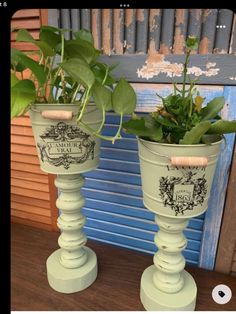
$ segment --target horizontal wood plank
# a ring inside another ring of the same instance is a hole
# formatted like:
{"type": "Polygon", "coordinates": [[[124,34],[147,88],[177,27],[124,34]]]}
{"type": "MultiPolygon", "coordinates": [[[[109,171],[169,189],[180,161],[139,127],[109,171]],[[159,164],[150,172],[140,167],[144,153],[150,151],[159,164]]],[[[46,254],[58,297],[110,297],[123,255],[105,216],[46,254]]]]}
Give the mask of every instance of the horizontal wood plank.
{"type": "Polygon", "coordinates": [[[22,9],[17,11],[13,14],[12,19],[25,18],[39,17],[40,13],[40,10],[38,9],[22,9]]]}
{"type": "Polygon", "coordinates": [[[39,191],[42,192],[49,192],[49,188],[48,185],[44,184],[45,183],[32,182],[25,180],[15,178],[11,178],[11,185],[12,187],[16,187],[39,191]]]}
{"type": "Polygon", "coordinates": [[[43,223],[37,222],[38,221],[27,220],[19,217],[11,216],[11,222],[27,226],[31,226],[35,228],[51,231],[52,231],[52,229],[51,225],[43,223]]]}
{"type": "Polygon", "coordinates": [[[26,126],[31,126],[30,120],[29,116],[24,116],[20,117],[17,117],[11,120],[11,125],[26,126]]]}
{"type": "Polygon", "coordinates": [[[36,206],[41,208],[42,207],[48,209],[50,209],[50,205],[49,201],[45,200],[37,199],[23,195],[13,194],[12,192],[11,197],[11,201],[12,201],[24,204],[31,204],[32,206],[36,206]]]}
{"type": "Polygon", "coordinates": [[[26,51],[36,51],[38,50],[37,46],[33,45],[35,44],[30,43],[16,42],[14,40],[11,44],[11,47],[17,49],[17,50],[26,51]]]}
{"type": "Polygon", "coordinates": [[[51,224],[51,218],[31,213],[24,212],[13,209],[11,211],[12,216],[13,216],[28,220],[35,221],[47,224],[51,224]]]}
{"type": "Polygon", "coordinates": [[[29,164],[32,164],[39,165],[39,161],[38,156],[34,156],[22,154],[14,153],[12,151],[11,155],[11,159],[12,161],[21,162],[29,164]]]}
{"type": "Polygon", "coordinates": [[[20,135],[33,137],[33,135],[32,128],[30,126],[26,126],[22,125],[22,126],[15,125],[11,125],[11,134],[16,135],[20,135]]]}
{"type": "Polygon", "coordinates": [[[15,134],[11,135],[11,143],[19,144],[24,145],[35,146],[35,141],[33,137],[18,135],[13,135],[15,134]]]}
{"type": "Polygon", "coordinates": [[[38,215],[44,216],[47,217],[51,217],[51,213],[49,209],[42,208],[34,206],[33,206],[30,204],[24,204],[15,202],[11,202],[11,209],[24,212],[31,213],[38,215]]]}
{"type": "Polygon", "coordinates": [[[41,200],[45,200],[49,201],[49,193],[40,191],[38,191],[30,189],[23,188],[19,187],[11,186],[11,193],[19,195],[26,196],[33,198],[39,199],[41,200]]]}
{"type": "Polygon", "coordinates": [[[11,151],[12,153],[16,153],[28,155],[32,155],[36,156],[37,154],[36,147],[34,146],[27,146],[27,149],[24,145],[18,144],[11,144],[11,151]]]}
{"type": "MultiPolygon", "coordinates": [[[[28,32],[32,35],[33,38],[37,40],[38,38],[39,40],[39,30],[32,30],[28,32]]],[[[13,31],[12,33],[11,31],[11,42],[15,42],[16,41],[17,31],[13,31]]],[[[24,44],[23,42],[20,43],[24,44]]]]}
{"type": "Polygon", "coordinates": [[[20,171],[16,170],[11,170],[11,178],[14,178],[31,181],[33,182],[37,182],[41,183],[48,184],[48,176],[45,172],[45,174],[36,174],[25,172],[20,171]]]}
{"type": "Polygon", "coordinates": [[[13,161],[15,162],[11,162],[11,169],[16,170],[28,172],[39,174],[43,174],[44,173],[40,168],[38,165],[34,165],[28,164],[17,162],[13,161]]]}
{"type": "MultiPolygon", "coordinates": [[[[145,254],[131,250],[90,240],[88,242],[88,246],[96,252],[100,267],[98,278],[90,288],[78,293],[74,293],[65,295],[53,291],[47,282],[45,261],[51,253],[55,250],[59,233],[49,232],[15,224],[11,228],[12,234],[11,238],[12,242],[11,247],[12,256],[11,311],[49,311],[68,311],[68,307],[72,311],[143,311],[144,309],[140,300],[140,279],[144,270],[153,263],[153,256],[149,254],[145,254]]],[[[198,289],[198,293],[196,307],[196,311],[224,311],[235,310],[236,306],[235,289],[235,279],[230,276],[194,267],[187,266],[186,270],[192,275],[196,282],[198,289]],[[232,289],[232,299],[226,304],[217,304],[211,297],[212,289],[220,283],[223,283],[232,289]]]]}
{"type": "MultiPolygon", "coordinates": [[[[149,55],[135,54],[130,55],[119,55],[103,56],[99,58],[101,60],[109,65],[111,65],[118,62],[120,66],[114,69],[113,73],[116,78],[123,76],[130,82],[163,83],[170,83],[173,81],[181,83],[182,81],[180,65],[182,65],[184,61],[184,55],[163,55],[158,54],[151,58],[149,55]]],[[[236,55],[222,55],[212,54],[200,55],[196,54],[191,57],[189,65],[191,69],[191,79],[198,79],[198,84],[221,85],[236,85],[235,70],[231,65],[236,63],[236,55]]]]}
{"type": "Polygon", "coordinates": [[[24,28],[29,30],[32,29],[39,29],[40,27],[40,21],[38,17],[32,17],[25,19],[17,18],[11,20],[11,28],[15,28],[19,29],[24,28]]]}

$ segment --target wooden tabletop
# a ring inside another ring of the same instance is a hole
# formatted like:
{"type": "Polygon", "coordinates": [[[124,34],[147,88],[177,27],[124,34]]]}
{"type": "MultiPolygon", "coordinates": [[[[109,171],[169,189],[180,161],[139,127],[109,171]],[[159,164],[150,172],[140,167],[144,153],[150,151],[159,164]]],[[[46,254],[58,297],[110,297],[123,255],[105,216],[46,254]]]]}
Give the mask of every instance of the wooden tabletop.
{"type": "MultiPolygon", "coordinates": [[[[48,285],[46,271],[46,259],[58,246],[57,241],[58,237],[58,233],[38,229],[31,227],[18,224],[12,224],[11,267],[11,310],[23,311],[84,311],[88,310],[93,311],[121,311],[125,310],[130,311],[140,311],[144,310],[139,297],[140,280],[143,270],[152,264],[152,256],[127,249],[117,247],[94,241],[88,241],[87,245],[95,251],[97,255],[99,266],[99,270],[97,279],[90,287],[83,291],[71,294],[63,294],[55,291],[48,285]]],[[[198,293],[196,310],[217,310],[221,311],[232,310],[236,310],[236,278],[219,273],[191,267],[185,267],[193,275],[198,287],[198,293]],[[233,295],[231,300],[226,305],[220,305],[214,302],[211,296],[212,289],[219,284],[224,284],[230,287],[233,295]]]]}

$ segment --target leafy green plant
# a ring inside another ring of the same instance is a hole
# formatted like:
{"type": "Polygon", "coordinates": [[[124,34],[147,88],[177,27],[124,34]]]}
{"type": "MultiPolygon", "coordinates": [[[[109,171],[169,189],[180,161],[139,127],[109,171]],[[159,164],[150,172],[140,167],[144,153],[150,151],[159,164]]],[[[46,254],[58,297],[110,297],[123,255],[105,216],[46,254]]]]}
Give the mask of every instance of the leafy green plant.
{"type": "Polygon", "coordinates": [[[203,107],[204,99],[200,95],[195,86],[195,81],[191,80],[187,72],[191,51],[198,48],[198,39],[194,37],[189,37],[186,42],[186,54],[183,66],[183,78],[182,89],[179,89],[175,83],[173,85],[174,91],[165,98],[157,94],[163,103],[157,106],[156,111],[144,116],[140,116],[133,114],[132,118],[128,121],[123,123],[123,127],[126,132],[153,141],[165,143],[188,144],[209,143],[210,135],[217,135],[221,136],[226,133],[232,133],[236,132],[236,121],[228,121],[222,120],[219,114],[225,103],[224,97],[216,97],[203,107]],[[186,87],[187,81],[189,81],[189,88],[186,87]]]}
{"type": "Polygon", "coordinates": [[[44,103],[55,104],[69,104],[76,103],[79,107],[77,122],[82,124],[94,135],[98,137],[113,141],[121,137],[120,133],[124,114],[130,114],[134,111],[136,103],[136,96],[134,91],[130,84],[123,78],[118,81],[115,80],[111,73],[115,66],[110,66],[100,61],[99,57],[102,53],[94,47],[94,40],[92,35],[89,31],[82,29],[77,32],[73,32],[67,29],[62,29],[50,26],[41,26],[39,36],[39,40],[35,40],[26,29],[20,29],[17,33],[16,41],[33,43],[38,48],[35,58],[16,49],[11,49],[11,118],[24,114],[29,108],[31,104],[44,103]],[[102,112],[103,117],[102,122],[98,130],[94,130],[82,122],[82,118],[85,112],[86,107],[91,100],[92,97],[96,105],[102,112]],[[101,134],[105,121],[106,111],[113,110],[120,115],[120,125],[115,135],[110,137],[101,134]],[[74,39],[65,39],[65,32],[71,33],[74,39]],[[29,77],[25,77],[25,71],[27,68],[31,73],[29,77]]]}

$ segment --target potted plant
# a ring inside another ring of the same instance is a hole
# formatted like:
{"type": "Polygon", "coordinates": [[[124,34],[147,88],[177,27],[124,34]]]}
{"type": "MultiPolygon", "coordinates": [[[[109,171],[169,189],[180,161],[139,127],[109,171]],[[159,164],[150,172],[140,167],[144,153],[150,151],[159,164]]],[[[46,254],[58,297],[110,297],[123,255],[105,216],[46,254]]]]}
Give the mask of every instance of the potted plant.
{"type": "Polygon", "coordinates": [[[94,47],[94,41],[91,33],[83,29],[77,32],[49,26],[41,26],[39,40],[35,40],[26,29],[18,30],[16,40],[35,44],[38,48],[36,60],[16,49],[12,49],[11,54],[11,118],[17,117],[29,111],[41,167],[43,171],[58,175],[55,184],[61,193],[56,203],[61,212],[58,222],[58,226],[62,232],[58,241],[61,248],[50,255],[47,261],[47,275],[50,286],[57,291],[65,293],[71,293],[85,289],[95,281],[97,274],[97,263],[96,254],[90,249],[85,247],[86,235],[81,231],[86,219],[80,211],[84,204],[84,199],[80,193],[84,180],[81,173],[95,169],[99,164],[100,139],[109,140],[113,142],[120,137],[123,115],[132,113],[136,103],[136,96],[130,84],[123,77],[117,82],[110,73],[115,66],[109,66],[99,60],[101,52],[94,47]],[[110,137],[102,135],[106,112],[113,109],[120,117],[120,125],[115,135],[110,137]],[[65,32],[72,33],[73,39],[65,39],[65,32]],[[25,69],[30,70],[30,77],[25,77],[25,69]]]}
{"type": "Polygon", "coordinates": [[[154,256],[154,265],[147,268],[142,275],[140,298],[146,310],[193,310],[195,306],[197,289],[193,278],[184,270],[185,262],[181,252],[186,246],[187,242],[182,232],[187,225],[190,218],[197,216],[206,211],[217,159],[225,133],[231,133],[236,132],[236,121],[225,121],[218,115],[225,103],[223,96],[214,98],[203,107],[204,99],[197,90],[195,83],[188,75],[188,65],[191,51],[198,47],[198,39],[194,37],[189,37],[186,42],[186,52],[182,76],[183,76],[182,89],[173,83],[173,93],[165,97],[158,95],[162,102],[157,107],[156,111],[144,116],[133,115],[131,119],[123,124],[123,128],[127,133],[136,134],[138,138],[138,142],[142,184],[144,205],[156,214],[156,220],[160,229],[154,240],[159,249],[154,256]]]}
{"type": "Polygon", "coordinates": [[[121,137],[120,133],[123,115],[133,112],[136,102],[135,94],[130,84],[123,77],[117,82],[111,73],[115,66],[109,66],[99,60],[101,52],[95,48],[92,34],[88,31],[83,29],[77,32],[73,32],[73,39],[65,40],[65,33],[72,31],[49,26],[41,26],[39,40],[35,40],[26,29],[19,30],[16,37],[17,41],[29,42],[35,44],[38,48],[37,54],[38,58],[34,60],[24,53],[13,48],[11,52],[11,118],[24,114],[29,109],[41,167],[46,172],[58,174],[84,172],[97,167],[98,162],[100,138],[113,141],[121,137]],[[120,115],[120,126],[115,135],[111,137],[102,135],[106,111],[113,110],[120,115]],[[31,70],[31,74],[29,78],[24,78],[25,69],[31,70]],[[65,145],[59,146],[60,138],[65,145]],[[52,140],[57,142],[52,145],[52,140]],[[48,127],[45,126],[48,121],[48,127]],[[63,123],[59,122],[64,119],[63,123]],[[81,144],[73,144],[78,142],[81,144]]]}

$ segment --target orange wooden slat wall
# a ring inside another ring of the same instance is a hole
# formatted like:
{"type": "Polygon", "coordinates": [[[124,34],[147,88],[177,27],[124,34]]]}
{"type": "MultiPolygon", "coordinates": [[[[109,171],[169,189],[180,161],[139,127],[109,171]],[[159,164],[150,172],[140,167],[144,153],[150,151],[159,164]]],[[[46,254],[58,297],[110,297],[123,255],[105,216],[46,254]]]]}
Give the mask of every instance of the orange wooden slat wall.
{"type": "MultiPolygon", "coordinates": [[[[30,122],[29,115],[27,114],[22,117],[14,118],[11,124],[11,217],[12,221],[41,228],[49,230],[58,230],[56,223],[56,218],[57,210],[55,206],[55,202],[57,193],[54,183],[55,177],[41,171],[35,145],[34,139],[30,122]]],[[[11,23],[11,29],[17,29],[24,28],[28,29],[34,38],[38,40],[40,25],[47,25],[48,13],[46,9],[25,9],[17,11],[13,16],[11,23]]],[[[11,36],[11,46],[23,51],[33,51],[37,48],[32,44],[28,43],[16,42],[16,31],[12,31],[11,36]]]]}

